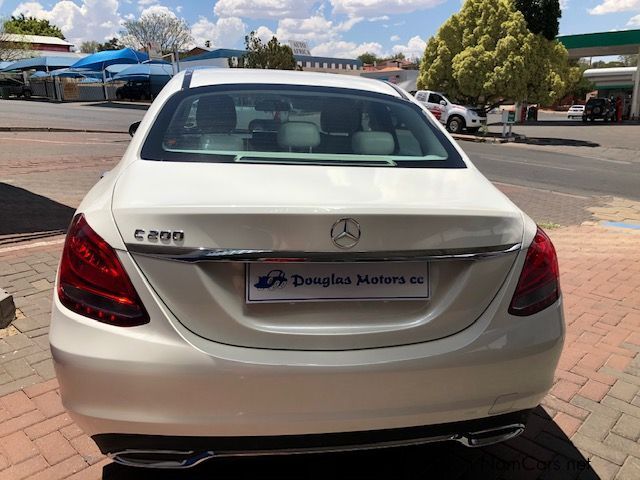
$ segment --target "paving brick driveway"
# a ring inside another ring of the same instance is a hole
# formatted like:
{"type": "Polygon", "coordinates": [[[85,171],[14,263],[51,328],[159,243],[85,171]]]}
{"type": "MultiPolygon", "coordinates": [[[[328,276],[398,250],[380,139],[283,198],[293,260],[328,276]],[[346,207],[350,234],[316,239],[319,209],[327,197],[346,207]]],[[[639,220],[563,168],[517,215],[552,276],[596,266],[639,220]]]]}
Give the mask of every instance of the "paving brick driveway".
{"type": "MultiPolygon", "coordinates": [[[[611,478],[637,480],[640,476],[640,270],[640,232],[623,229],[609,229],[598,226],[575,226],[550,231],[559,253],[568,328],[566,345],[556,377],[556,383],[540,409],[536,410],[525,436],[502,445],[472,451],[453,445],[424,447],[385,452],[341,456],[352,465],[371,466],[371,460],[385,459],[413,466],[416,477],[436,470],[451,478],[611,478]]],[[[46,339],[53,269],[61,248],[59,240],[51,244],[37,247],[20,246],[0,249],[0,287],[19,293],[16,299],[20,317],[0,342],[0,479],[37,478],[64,478],[76,472],[76,478],[139,478],[139,473],[107,464],[88,437],[75,427],[61,405],[53,376],[46,339]]],[[[259,464],[269,472],[289,471],[288,461],[275,459],[259,464]]],[[[222,463],[225,469],[242,470],[252,463],[222,463]]],[[[210,466],[189,474],[195,476],[211,474],[217,470],[210,466]]],[[[312,459],[306,461],[321,467],[326,461],[312,459]]]]}

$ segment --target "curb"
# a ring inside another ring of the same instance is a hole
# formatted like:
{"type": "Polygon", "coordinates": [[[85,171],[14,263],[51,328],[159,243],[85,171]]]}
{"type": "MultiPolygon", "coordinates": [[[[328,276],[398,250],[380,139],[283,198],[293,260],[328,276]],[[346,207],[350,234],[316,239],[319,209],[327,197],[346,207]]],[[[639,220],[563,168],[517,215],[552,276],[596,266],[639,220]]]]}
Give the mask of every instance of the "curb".
{"type": "Polygon", "coordinates": [[[79,129],[69,128],[47,127],[4,127],[0,126],[0,132],[43,132],[76,133],[94,133],[117,134],[125,134],[129,135],[127,131],[104,130],[96,129],[79,129]]]}
{"type": "Polygon", "coordinates": [[[464,141],[468,141],[478,143],[490,143],[497,144],[512,143],[516,142],[516,137],[509,137],[505,138],[501,137],[486,137],[473,135],[457,134],[452,134],[452,137],[457,140],[464,141]]]}

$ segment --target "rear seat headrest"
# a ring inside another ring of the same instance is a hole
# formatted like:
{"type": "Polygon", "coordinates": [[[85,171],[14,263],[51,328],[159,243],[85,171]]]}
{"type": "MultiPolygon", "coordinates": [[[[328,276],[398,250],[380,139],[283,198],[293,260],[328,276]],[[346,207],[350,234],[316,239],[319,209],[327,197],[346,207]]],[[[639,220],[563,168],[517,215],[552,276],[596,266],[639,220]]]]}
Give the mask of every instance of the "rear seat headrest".
{"type": "Polygon", "coordinates": [[[314,123],[306,122],[286,122],[280,126],[277,137],[278,143],[282,148],[313,148],[318,146],[321,140],[318,127],[314,123]]]}
{"type": "Polygon", "coordinates": [[[196,120],[198,128],[205,133],[229,133],[236,128],[237,117],[235,104],[232,97],[225,95],[205,95],[199,98],[196,114],[196,120]]]}
{"type": "Polygon", "coordinates": [[[323,106],[321,112],[321,125],[322,131],[328,134],[351,134],[360,129],[362,116],[361,112],[356,102],[348,99],[339,99],[331,98],[326,101],[323,106]]]}
{"type": "Polygon", "coordinates": [[[357,132],[353,134],[352,141],[352,149],[355,154],[376,155],[389,155],[394,153],[395,147],[395,142],[391,133],[382,131],[367,131],[365,132],[357,132]]]}

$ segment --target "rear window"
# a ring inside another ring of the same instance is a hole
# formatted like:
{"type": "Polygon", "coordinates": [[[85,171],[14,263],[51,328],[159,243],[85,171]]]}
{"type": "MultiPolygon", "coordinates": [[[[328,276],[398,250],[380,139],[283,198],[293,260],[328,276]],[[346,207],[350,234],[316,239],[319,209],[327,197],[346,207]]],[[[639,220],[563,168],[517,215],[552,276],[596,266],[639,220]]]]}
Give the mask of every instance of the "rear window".
{"type": "Polygon", "coordinates": [[[440,168],[466,168],[463,160],[443,133],[432,124],[423,110],[411,102],[386,95],[343,89],[315,87],[249,85],[233,86],[227,85],[183,90],[171,97],[161,110],[142,148],[142,159],[160,161],[260,163],[440,168]]]}

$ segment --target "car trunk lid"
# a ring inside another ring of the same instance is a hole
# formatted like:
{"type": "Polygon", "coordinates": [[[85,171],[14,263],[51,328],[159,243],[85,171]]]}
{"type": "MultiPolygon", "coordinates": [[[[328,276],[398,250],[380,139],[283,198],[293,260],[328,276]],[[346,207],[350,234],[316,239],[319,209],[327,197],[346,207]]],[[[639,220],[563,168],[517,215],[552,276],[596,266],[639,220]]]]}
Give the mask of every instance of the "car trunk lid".
{"type": "Polygon", "coordinates": [[[521,212],[474,169],[422,169],[191,163],[136,161],[126,169],[116,185],[112,212],[127,247],[148,281],[175,318],[194,333],[216,342],[258,348],[327,350],[370,348],[429,341],[453,334],[471,325],[490,304],[514,263],[524,227],[521,212]],[[334,225],[344,219],[354,220],[360,230],[358,243],[348,250],[334,243],[334,225]],[[383,279],[376,292],[350,292],[334,279],[360,275],[383,279]],[[270,283],[280,270],[290,282],[283,291],[262,292],[253,288],[265,276],[270,283]],[[299,297],[290,297],[294,276],[321,280],[299,297]],[[424,288],[384,284],[386,277],[424,277],[424,288]],[[469,259],[472,254],[511,250],[511,253],[469,259]],[[267,302],[252,302],[251,292],[267,296],[267,302]],[[158,232],[154,240],[148,236],[151,231],[158,232]]]}

